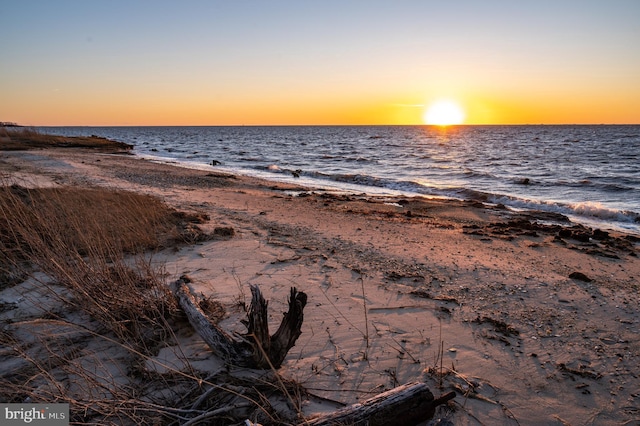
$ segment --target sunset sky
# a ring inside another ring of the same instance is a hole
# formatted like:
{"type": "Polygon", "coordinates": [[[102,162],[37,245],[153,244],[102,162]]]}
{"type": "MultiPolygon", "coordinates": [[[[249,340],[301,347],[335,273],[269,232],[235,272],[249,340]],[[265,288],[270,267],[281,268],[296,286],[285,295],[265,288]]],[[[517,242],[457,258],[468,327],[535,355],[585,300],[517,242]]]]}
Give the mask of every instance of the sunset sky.
{"type": "Polygon", "coordinates": [[[640,123],[640,0],[432,1],[331,1],[261,1],[0,0],[0,120],[29,125],[252,125],[321,124],[423,124],[428,106],[441,99],[461,106],[467,124],[640,123]]]}

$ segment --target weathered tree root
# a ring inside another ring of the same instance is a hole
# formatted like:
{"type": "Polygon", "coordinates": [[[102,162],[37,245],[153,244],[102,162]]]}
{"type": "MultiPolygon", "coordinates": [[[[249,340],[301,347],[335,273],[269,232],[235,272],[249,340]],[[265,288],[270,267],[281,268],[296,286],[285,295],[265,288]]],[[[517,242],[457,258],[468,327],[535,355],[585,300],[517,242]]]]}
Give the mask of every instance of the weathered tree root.
{"type": "Polygon", "coordinates": [[[303,310],[306,305],[307,295],[292,286],[289,301],[289,310],[285,313],[279,328],[273,336],[269,336],[268,317],[268,304],[257,286],[251,285],[252,299],[246,323],[248,330],[243,340],[236,340],[216,325],[212,323],[199,306],[197,299],[191,292],[187,284],[191,281],[189,277],[183,276],[172,284],[172,290],[190,323],[211,349],[227,363],[238,366],[260,369],[279,368],[282,364],[288,352],[294,345],[300,335],[303,321],[303,310]]]}

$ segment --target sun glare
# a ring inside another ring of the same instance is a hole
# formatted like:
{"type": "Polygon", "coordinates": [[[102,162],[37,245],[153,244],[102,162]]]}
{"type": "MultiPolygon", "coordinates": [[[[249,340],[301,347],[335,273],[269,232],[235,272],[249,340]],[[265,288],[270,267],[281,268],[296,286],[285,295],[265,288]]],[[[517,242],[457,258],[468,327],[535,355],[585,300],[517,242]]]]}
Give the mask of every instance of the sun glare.
{"type": "Polygon", "coordinates": [[[461,124],[464,122],[465,115],[463,110],[456,102],[448,100],[440,100],[430,105],[426,111],[423,118],[425,123],[429,125],[438,125],[443,126],[461,124]]]}

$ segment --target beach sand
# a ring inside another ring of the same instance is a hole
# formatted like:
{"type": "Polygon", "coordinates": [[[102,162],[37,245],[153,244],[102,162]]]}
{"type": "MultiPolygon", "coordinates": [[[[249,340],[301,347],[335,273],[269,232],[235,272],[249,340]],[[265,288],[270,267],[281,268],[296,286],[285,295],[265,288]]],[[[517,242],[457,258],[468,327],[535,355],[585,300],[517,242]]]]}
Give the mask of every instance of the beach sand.
{"type": "MultiPolygon", "coordinates": [[[[608,236],[566,222],[564,232],[552,223],[562,219],[540,213],[515,212],[496,206],[451,200],[376,197],[359,194],[339,194],[217,172],[188,169],[144,160],[128,155],[112,155],[80,150],[55,149],[0,153],[0,175],[23,186],[94,185],[153,194],[179,210],[207,213],[211,220],[200,226],[209,233],[216,227],[232,227],[236,233],[230,238],[213,240],[155,254],[152,260],[167,265],[168,283],[187,273],[194,291],[221,301],[228,313],[219,325],[230,331],[244,332],[238,301],[250,297],[249,284],[259,285],[269,303],[272,330],[280,321],[292,285],[309,295],[301,335],[280,370],[281,376],[299,382],[308,392],[302,412],[309,416],[360,401],[401,384],[425,380],[436,396],[455,389],[456,399],[436,414],[458,425],[605,425],[640,424],[640,387],[639,244],[636,238],[611,232],[608,236]]],[[[182,349],[196,368],[219,368],[219,364],[196,334],[184,340],[182,349]]],[[[17,303],[19,287],[0,291],[2,303],[17,303]]],[[[164,363],[180,364],[168,348],[160,353],[164,363]]],[[[19,319],[24,307],[1,313],[4,318],[19,319]]]]}

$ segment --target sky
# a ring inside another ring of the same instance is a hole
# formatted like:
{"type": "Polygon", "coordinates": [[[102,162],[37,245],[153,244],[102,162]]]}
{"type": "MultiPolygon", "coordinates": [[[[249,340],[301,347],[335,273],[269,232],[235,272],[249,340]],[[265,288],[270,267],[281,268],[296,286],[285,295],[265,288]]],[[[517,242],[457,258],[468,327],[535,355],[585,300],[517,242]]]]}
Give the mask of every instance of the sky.
{"type": "Polygon", "coordinates": [[[474,1],[280,0],[175,1],[153,0],[0,0],[0,120],[32,126],[201,125],[423,124],[428,106],[443,100],[457,104],[464,113],[464,124],[640,124],[640,0],[478,0],[474,1]]]}

